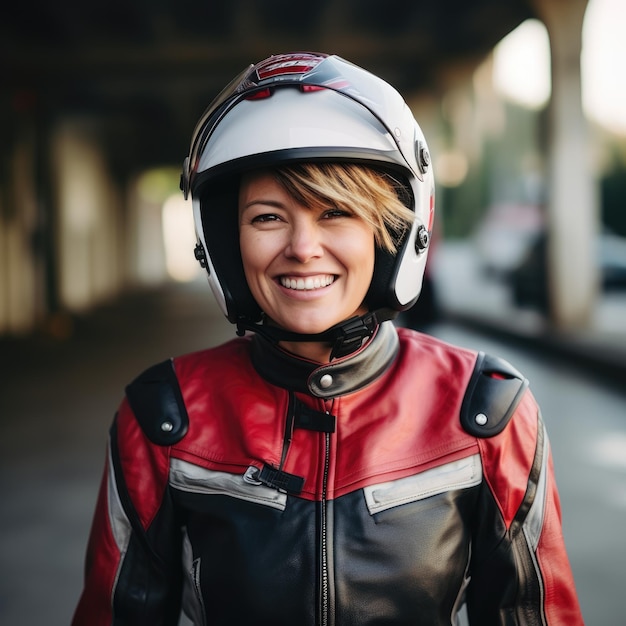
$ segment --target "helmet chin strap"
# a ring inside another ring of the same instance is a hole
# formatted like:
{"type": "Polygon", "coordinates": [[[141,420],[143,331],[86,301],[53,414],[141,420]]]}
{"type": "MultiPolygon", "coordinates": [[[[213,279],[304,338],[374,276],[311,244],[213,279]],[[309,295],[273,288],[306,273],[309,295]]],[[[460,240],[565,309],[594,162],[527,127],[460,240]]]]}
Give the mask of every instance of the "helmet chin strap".
{"type": "Polygon", "coordinates": [[[293,332],[280,328],[261,323],[251,322],[244,317],[239,318],[237,322],[237,335],[243,336],[246,330],[252,331],[274,343],[282,341],[305,342],[325,342],[332,346],[330,360],[343,357],[360,348],[364,340],[371,337],[380,323],[395,318],[398,312],[389,308],[382,308],[359,316],[355,316],[337,324],[320,333],[314,334],[306,334],[293,332]]]}

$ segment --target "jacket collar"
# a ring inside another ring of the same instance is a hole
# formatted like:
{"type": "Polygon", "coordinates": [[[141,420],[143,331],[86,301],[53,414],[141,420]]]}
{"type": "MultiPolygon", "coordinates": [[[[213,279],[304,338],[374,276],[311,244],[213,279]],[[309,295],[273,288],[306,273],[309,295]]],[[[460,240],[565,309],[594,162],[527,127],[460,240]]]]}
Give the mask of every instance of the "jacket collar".
{"type": "Polygon", "coordinates": [[[391,321],[380,323],[372,337],[361,348],[349,355],[326,364],[321,364],[301,358],[282,349],[277,345],[258,335],[253,336],[251,358],[257,372],[270,383],[292,391],[305,393],[325,399],[341,396],[359,390],[375,380],[387,370],[394,360],[399,348],[399,340],[395,327],[391,321]]]}

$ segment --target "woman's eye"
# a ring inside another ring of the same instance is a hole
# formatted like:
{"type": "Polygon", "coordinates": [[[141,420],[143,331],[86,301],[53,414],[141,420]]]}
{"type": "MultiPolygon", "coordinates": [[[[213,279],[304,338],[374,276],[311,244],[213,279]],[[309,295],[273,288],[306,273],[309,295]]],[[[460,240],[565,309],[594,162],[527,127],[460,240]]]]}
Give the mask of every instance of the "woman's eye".
{"type": "Polygon", "coordinates": [[[324,218],[350,217],[352,216],[352,213],[342,209],[336,208],[327,210],[324,214],[324,218]]]}
{"type": "Polygon", "coordinates": [[[264,223],[269,222],[276,221],[279,219],[277,215],[273,214],[261,214],[256,216],[252,219],[252,223],[264,223]]]}

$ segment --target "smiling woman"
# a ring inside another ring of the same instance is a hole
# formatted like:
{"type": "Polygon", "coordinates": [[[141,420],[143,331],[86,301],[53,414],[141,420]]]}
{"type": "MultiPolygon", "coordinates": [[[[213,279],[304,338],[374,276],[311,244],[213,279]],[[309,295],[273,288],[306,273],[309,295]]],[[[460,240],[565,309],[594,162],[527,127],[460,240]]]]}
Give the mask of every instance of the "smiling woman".
{"type": "Polygon", "coordinates": [[[218,97],[198,123],[184,167],[182,188],[192,199],[198,242],[195,251],[224,313],[241,335],[220,346],[184,355],[151,367],[129,385],[111,431],[109,459],[91,534],[85,588],[72,626],[176,626],[182,609],[197,625],[421,624],[451,626],[465,614],[475,625],[534,624],[579,626],[582,622],[561,531],[558,498],[547,437],[539,410],[523,376],[502,359],[459,348],[392,323],[395,316],[413,305],[420,294],[433,221],[434,187],[430,156],[420,128],[399,93],[386,82],[336,56],[312,53],[276,55],[244,70],[218,97]]]}
{"type": "MultiPolygon", "coordinates": [[[[320,193],[317,198],[297,199],[303,192],[290,194],[278,175],[264,171],[244,177],[239,196],[240,244],[245,276],[253,296],[266,316],[266,322],[296,333],[320,333],[346,319],[363,314],[368,310],[365,301],[374,270],[374,231],[371,225],[349,208],[334,208],[320,193]]],[[[287,347],[293,352],[321,362],[328,360],[331,350],[326,342],[290,342],[287,347]]],[[[350,195],[346,188],[338,205],[360,207],[361,198],[372,197],[375,188],[371,186],[372,191],[362,187],[358,196],[350,195]]],[[[292,173],[292,190],[299,176],[292,173]]]]}

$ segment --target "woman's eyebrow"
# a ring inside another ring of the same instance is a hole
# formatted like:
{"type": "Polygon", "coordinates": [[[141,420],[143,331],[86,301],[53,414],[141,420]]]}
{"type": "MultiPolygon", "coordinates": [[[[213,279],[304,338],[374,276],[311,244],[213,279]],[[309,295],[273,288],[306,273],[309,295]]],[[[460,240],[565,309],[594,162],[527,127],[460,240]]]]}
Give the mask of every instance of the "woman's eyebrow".
{"type": "Polygon", "coordinates": [[[279,208],[283,208],[284,204],[282,202],[275,200],[261,198],[255,198],[246,202],[242,207],[242,211],[254,205],[258,204],[262,204],[268,206],[279,208]]]}

